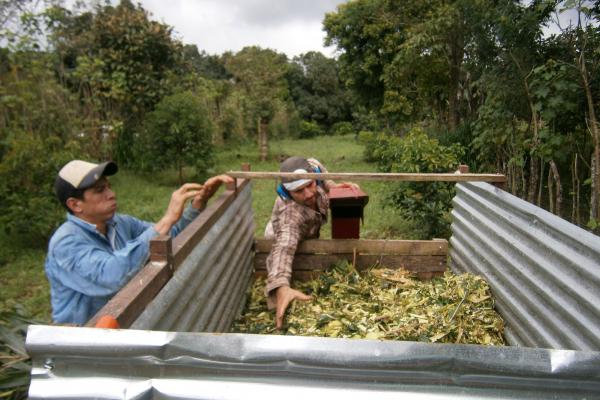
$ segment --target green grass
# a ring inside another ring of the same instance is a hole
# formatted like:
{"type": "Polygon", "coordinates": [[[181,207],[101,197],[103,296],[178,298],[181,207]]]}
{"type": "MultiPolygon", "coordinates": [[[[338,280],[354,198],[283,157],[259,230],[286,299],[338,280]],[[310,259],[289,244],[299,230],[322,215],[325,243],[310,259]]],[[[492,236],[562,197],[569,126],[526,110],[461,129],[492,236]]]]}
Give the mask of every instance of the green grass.
{"type": "MultiPolygon", "coordinates": [[[[271,141],[270,146],[270,159],[264,162],[258,160],[257,145],[250,143],[221,149],[216,155],[216,165],[210,174],[217,174],[240,169],[241,163],[250,163],[253,171],[279,171],[279,159],[294,155],[317,158],[332,172],[374,172],[375,166],[362,161],[363,147],[356,142],[353,136],[328,136],[311,139],[297,140],[290,139],[271,141]]],[[[44,274],[45,244],[41,244],[39,249],[15,248],[8,238],[0,238],[0,253],[4,262],[0,267],[0,311],[9,311],[17,307],[24,307],[25,314],[43,321],[50,321],[49,286],[44,274]]],[[[142,175],[132,171],[122,170],[110,180],[118,196],[119,212],[130,214],[147,221],[157,221],[163,214],[169,201],[171,192],[178,187],[176,171],[166,171],[150,175],[142,175]]],[[[361,238],[391,238],[413,239],[418,237],[418,230],[392,210],[383,208],[382,199],[386,183],[362,181],[357,183],[371,197],[365,211],[364,224],[361,228],[361,238]]],[[[255,180],[252,187],[253,207],[256,225],[255,236],[262,237],[274,203],[276,182],[269,180],[255,180]]],[[[330,238],[330,224],[326,224],[321,234],[321,238],[330,238]]],[[[188,177],[193,175],[191,171],[186,171],[188,177]]]]}

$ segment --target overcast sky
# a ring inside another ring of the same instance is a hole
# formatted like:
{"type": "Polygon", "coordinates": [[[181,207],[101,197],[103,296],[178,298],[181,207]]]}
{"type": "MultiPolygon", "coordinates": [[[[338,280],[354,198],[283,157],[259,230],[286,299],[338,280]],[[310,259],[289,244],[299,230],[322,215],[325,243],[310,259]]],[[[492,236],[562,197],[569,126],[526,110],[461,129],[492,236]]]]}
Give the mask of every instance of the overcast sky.
{"type": "Polygon", "coordinates": [[[282,52],[291,57],[314,50],[320,51],[327,56],[332,56],[335,48],[324,48],[323,41],[325,34],[321,28],[325,13],[336,10],[337,5],[347,0],[168,0],[140,0],[142,6],[152,14],[152,18],[174,27],[176,37],[186,44],[196,44],[200,50],[204,50],[210,54],[220,54],[229,50],[236,52],[249,45],[256,45],[282,52]]]}

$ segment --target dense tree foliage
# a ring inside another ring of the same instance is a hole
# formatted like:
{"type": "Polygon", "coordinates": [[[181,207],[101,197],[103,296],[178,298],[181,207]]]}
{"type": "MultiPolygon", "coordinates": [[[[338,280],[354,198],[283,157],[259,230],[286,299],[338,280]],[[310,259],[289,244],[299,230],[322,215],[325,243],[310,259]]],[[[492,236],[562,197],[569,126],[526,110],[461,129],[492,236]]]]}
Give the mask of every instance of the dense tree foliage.
{"type": "MultiPolygon", "coordinates": [[[[361,138],[366,144],[366,158],[377,162],[379,172],[443,173],[456,167],[463,151],[462,147],[457,144],[446,146],[440,144],[438,140],[431,138],[420,128],[414,128],[402,137],[381,134],[375,135],[366,132],[362,133],[361,138]]],[[[423,239],[449,236],[450,216],[451,201],[454,195],[454,186],[448,183],[440,182],[402,182],[387,185],[385,191],[388,203],[400,210],[403,215],[413,220],[421,227],[423,239]]]]}
{"type": "Polygon", "coordinates": [[[337,46],[342,77],[361,100],[360,119],[371,130],[378,127],[389,134],[402,136],[415,124],[426,127],[427,132],[445,144],[460,143],[465,149],[462,162],[468,162],[474,171],[499,172],[508,175],[509,191],[577,223],[586,224],[593,229],[597,227],[600,204],[600,139],[596,111],[600,94],[597,82],[600,55],[598,51],[598,3],[580,0],[552,1],[539,0],[528,2],[513,0],[497,2],[464,0],[442,1],[436,0],[397,2],[386,0],[355,0],[341,5],[323,21],[328,43],[337,46]],[[556,33],[548,34],[548,26],[553,26],[556,33]]]}
{"type": "Polygon", "coordinates": [[[66,8],[55,6],[45,11],[45,23],[51,33],[50,41],[58,58],[60,76],[72,90],[77,90],[83,101],[87,103],[90,121],[119,127],[119,131],[115,138],[113,155],[122,163],[129,163],[132,158],[133,138],[145,115],[169,90],[169,77],[181,64],[181,44],[171,38],[172,27],[149,19],[148,13],[139,5],[133,5],[129,0],[124,0],[116,6],[104,5],[76,15],[66,8]]]}
{"type": "MultiPolygon", "coordinates": [[[[490,1],[478,0],[425,1],[357,0],[347,2],[325,16],[326,43],[337,46],[337,59],[312,51],[289,60],[285,54],[251,45],[238,52],[213,55],[173,38],[171,26],[155,21],[141,5],[125,0],[116,3],[80,3],[68,8],[60,0],[47,0],[45,10],[40,13],[33,0],[0,1],[1,42],[0,57],[0,194],[3,231],[23,233],[33,217],[22,209],[51,203],[51,177],[62,161],[72,156],[96,160],[112,158],[126,165],[148,169],[152,166],[202,174],[211,164],[211,148],[246,140],[257,141],[261,159],[269,157],[268,138],[286,136],[305,138],[326,134],[363,132],[369,156],[384,170],[426,170],[422,159],[406,157],[392,163],[389,154],[444,154],[450,148],[454,156],[433,162],[452,170],[454,162],[468,163],[472,171],[505,173],[509,191],[577,223],[597,230],[600,219],[600,132],[597,121],[600,32],[598,2],[578,0],[490,1]],[[570,23],[555,24],[564,12],[569,12],[570,23]]],[[[391,200],[418,221],[426,212],[426,203],[434,194],[415,196],[400,188],[391,200]],[[406,208],[408,199],[423,201],[406,208]]],[[[39,238],[48,234],[59,219],[60,211],[54,205],[46,207],[29,231],[39,238]]],[[[429,210],[433,219],[443,220],[444,209],[429,210]]],[[[429,232],[443,232],[439,225],[429,232]]],[[[448,207],[446,200],[435,203],[448,207]]]]}
{"type": "Polygon", "coordinates": [[[144,169],[151,170],[158,170],[168,167],[174,167],[178,171],[179,183],[184,184],[183,167],[188,166],[194,166],[197,174],[204,174],[213,163],[212,154],[212,144],[213,126],[205,106],[190,92],[181,92],[164,98],[160,101],[153,112],[147,114],[144,133],[139,148],[141,152],[139,158],[144,169]]]}
{"type": "Polygon", "coordinates": [[[39,244],[54,229],[63,212],[52,194],[53,177],[61,164],[78,154],[80,138],[77,134],[82,122],[78,115],[79,104],[74,96],[57,82],[51,68],[52,64],[48,56],[24,49],[5,53],[0,76],[0,196],[0,236],[9,234],[14,244],[22,240],[39,244]]]}
{"type": "Polygon", "coordinates": [[[351,101],[349,93],[344,87],[340,80],[336,61],[316,52],[309,52],[293,59],[288,69],[286,77],[289,87],[290,93],[301,119],[308,124],[312,122],[317,124],[315,132],[329,131],[335,123],[351,120],[351,101]]]}
{"type": "Polygon", "coordinates": [[[261,160],[266,160],[268,153],[268,126],[275,117],[276,113],[284,107],[288,92],[288,88],[284,79],[287,68],[287,57],[270,49],[262,49],[256,46],[246,47],[236,54],[225,54],[225,67],[232,73],[236,81],[240,86],[245,99],[244,107],[250,120],[250,124],[255,123],[261,160]]]}

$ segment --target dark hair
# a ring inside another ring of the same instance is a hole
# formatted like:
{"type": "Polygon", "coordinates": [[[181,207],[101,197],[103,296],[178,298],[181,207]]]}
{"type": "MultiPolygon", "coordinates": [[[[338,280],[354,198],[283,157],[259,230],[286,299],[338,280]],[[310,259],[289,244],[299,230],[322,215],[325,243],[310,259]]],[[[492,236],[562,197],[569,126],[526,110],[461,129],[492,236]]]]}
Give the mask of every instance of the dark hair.
{"type": "Polygon", "coordinates": [[[67,202],[68,198],[75,198],[80,200],[84,200],[84,193],[87,188],[83,189],[79,189],[75,188],[70,184],[61,178],[57,177],[54,184],[55,192],[59,201],[64,208],[71,214],[73,214],[72,210],[67,206],[67,202]]]}

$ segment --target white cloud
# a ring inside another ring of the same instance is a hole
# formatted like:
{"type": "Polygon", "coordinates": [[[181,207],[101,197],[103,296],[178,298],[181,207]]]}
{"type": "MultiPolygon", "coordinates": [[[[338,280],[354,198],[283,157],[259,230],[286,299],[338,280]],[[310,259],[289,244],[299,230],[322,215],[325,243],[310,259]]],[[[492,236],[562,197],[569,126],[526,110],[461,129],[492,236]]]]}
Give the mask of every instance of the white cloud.
{"type": "Polygon", "coordinates": [[[270,48],[286,54],[291,57],[313,50],[322,52],[328,56],[332,55],[333,49],[323,47],[323,41],[325,34],[322,30],[322,21],[326,12],[334,11],[337,5],[345,0],[184,0],[172,0],[168,2],[159,0],[142,0],[142,6],[153,14],[152,18],[173,26],[178,38],[187,44],[196,44],[198,48],[212,54],[220,54],[226,51],[237,52],[246,46],[255,45],[265,48],[270,48]]]}

